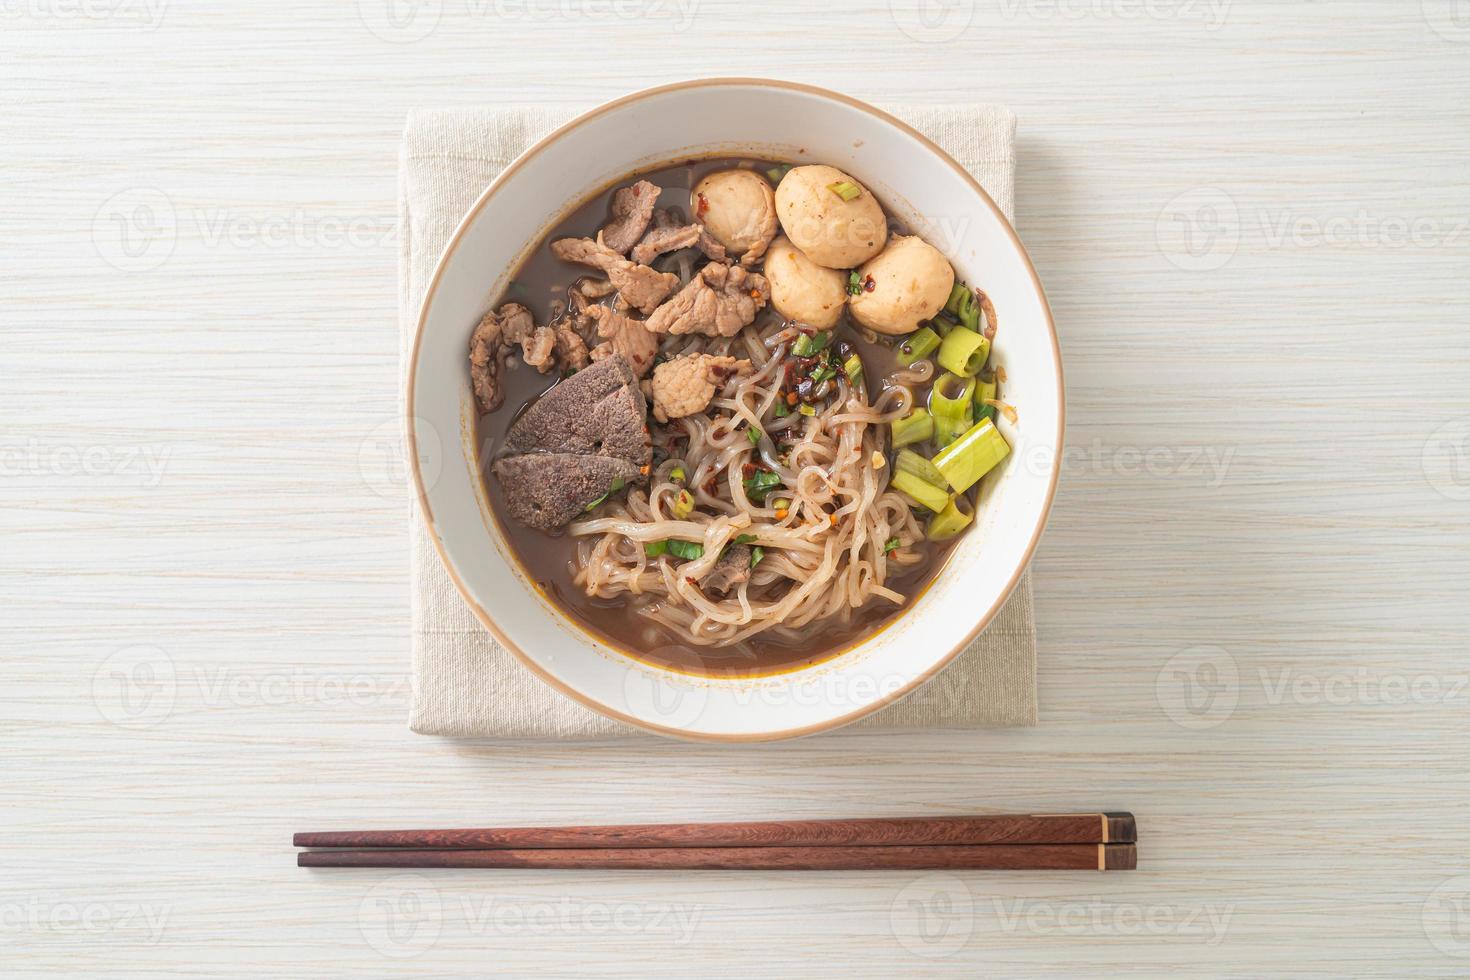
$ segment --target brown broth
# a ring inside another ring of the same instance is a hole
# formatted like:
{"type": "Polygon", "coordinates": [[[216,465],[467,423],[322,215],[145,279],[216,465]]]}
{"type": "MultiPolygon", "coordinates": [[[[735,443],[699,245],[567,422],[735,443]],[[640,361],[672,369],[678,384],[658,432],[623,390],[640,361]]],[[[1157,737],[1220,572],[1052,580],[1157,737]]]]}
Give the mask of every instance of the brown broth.
{"type": "MultiPolygon", "coordinates": [[[[796,636],[778,636],[771,630],[733,645],[710,647],[681,642],[671,631],[630,609],[625,599],[588,598],[572,581],[576,542],[568,533],[545,534],[502,517],[505,505],[501,483],[489,475],[489,468],[511,425],[528,403],[555,384],[557,374],[542,375],[518,360],[500,374],[506,400],[498,411],[480,416],[477,425],[478,464],[497,523],[529,578],[580,626],[629,656],[662,667],[703,675],[762,675],[796,669],[834,657],[894,621],[932,581],[952,549],[952,543],[925,543],[926,559],[896,574],[891,570],[885,584],[907,597],[902,607],[877,598],[842,619],[836,616],[812,623],[796,636]]],[[[559,261],[550,253],[549,242],[560,237],[592,237],[607,222],[612,191],[644,178],[664,189],[658,206],[675,208],[688,216],[690,189],[709,172],[739,166],[767,170],[774,162],[747,158],[709,158],[682,162],[633,174],[600,191],[571,212],[547,234],[517,270],[511,285],[496,303],[519,301],[533,312],[537,323],[550,322],[554,300],[565,300],[568,286],[596,271],[559,261]]],[[[870,382],[899,368],[892,346],[864,342],[844,315],[833,338],[846,340],[860,350],[870,382]]],[[[780,316],[768,306],[755,321],[757,326],[779,322],[780,316]]],[[[902,230],[890,213],[890,229],[902,230]]]]}

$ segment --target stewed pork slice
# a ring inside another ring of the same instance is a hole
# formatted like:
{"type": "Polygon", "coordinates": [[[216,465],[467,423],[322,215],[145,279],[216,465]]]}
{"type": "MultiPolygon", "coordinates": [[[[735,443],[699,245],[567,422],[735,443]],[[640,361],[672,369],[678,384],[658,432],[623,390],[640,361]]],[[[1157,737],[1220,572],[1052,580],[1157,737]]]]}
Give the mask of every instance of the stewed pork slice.
{"type": "Polygon", "coordinates": [[[714,565],[699,582],[705,592],[723,595],[749,580],[751,575],[751,564],[752,552],[750,546],[745,544],[734,544],[727,548],[714,565]]]}
{"type": "Polygon", "coordinates": [[[640,378],[647,374],[658,351],[658,338],[646,328],[644,321],[635,319],[602,306],[588,307],[585,314],[596,323],[597,335],[605,341],[593,350],[592,357],[598,361],[613,353],[620,355],[627,361],[636,377],[640,378]]]}
{"type": "Polygon", "coordinates": [[[749,360],[738,360],[733,357],[697,353],[682,355],[657,366],[654,370],[651,385],[654,415],[660,423],[703,412],[709,405],[719,387],[723,386],[731,377],[748,373],[751,367],[749,360]]]}
{"type": "Polygon", "coordinates": [[[684,334],[698,333],[710,336],[732,336],[754,320],[756,313],[765,306],[770,297],[769,285],[764,276],[740,266],[711,263],[702,268],[680,292],[655,310],[646,322],[649,329],[656,333],[684,334]]]}
{"type": "Polygon", "coordinates": [[[520,454],[561,453],[618,457],[640,468],[651,461],[651,443],[646,421],[647,404],[626,360],[613,355],[557,383],[528,407],[509,429],[504,447],[507,452],[520,454]]]}
{"type": "Polygon", "coordinates": [[[630,261],[603,243],[585,238],[580,239],[566,238],[551,243],[551,250],[558,259],[594,267],[602,270],[619,294],[630,306],[646,314],[651,313],[678,286],[678,276],[672,273],[661,273],[645,265],[630,261]]]}
{"type": "Polygon", "coordinates": [[[614,193],[611,204],[612,220],[602,230],[599,237],[607,247],[619,253],[625,254],[643,238],[649,227],[657,199],[662,190],[647,180],[640,180],[634,184],[620,189],[614,193]]]}
{"type": "Polygon", "coordinates": [[[504,400],[500,386],[501,353],[512,344],[520,344],[525,362],[545,374],[555,365],[555,332],[547,327],[537,327],[530,312],[520,303],[504,303],[500,308],[486,313],[472,335],[470,345],[472,386],[483,412],[494,411],[504,400]]]}
{"type": "Polygon", "coordinates": [[[603,497],[639,480],[641,476],[639,466],[617,457],[566,453],[533,453],[502,458],[492,463],[492,471],[503,486],[505,507],[516,521],[537,530],[554,531],[581,515],[603,497]]]}

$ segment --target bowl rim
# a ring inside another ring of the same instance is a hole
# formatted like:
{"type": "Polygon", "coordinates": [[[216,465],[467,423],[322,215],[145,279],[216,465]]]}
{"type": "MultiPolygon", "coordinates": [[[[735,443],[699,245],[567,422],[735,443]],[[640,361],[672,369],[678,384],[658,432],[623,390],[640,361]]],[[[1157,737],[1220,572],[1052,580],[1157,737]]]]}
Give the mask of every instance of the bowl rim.
{"type": "Polygon", "coordinates": [[[835,730],[891,705],[923,685],[945,668],[984,631],[1011,596],[1031,562],[1048,521],[1058,487],[1065,434],[1065,392],[1063,364],[1054,320],[1039,274],[1014,227],[979,182],[945,150],[904,120],[861,100],[820,86],[786,80],[744,76],[715,76],[680,81],[638,90],[595,106],[548,132],[515,158],[489,184],[459,222],[440,255],[420,303],[408,359],[403,414],[407,462],[420,511],[438,559],[464,601],[495,640],[551,689],[600,715],[650,733],[698,742],[743,743],[784,740],[835,730]],[[774,88],[838,101],[894,127],[921,144],[960,177],[999,220],[1024,265],[1039,300],[1056,367],[1057,427],[1055,461],[1043,504],[1022,558],[997,598],[956,646],[903,686],[847,714],[805,726],[768,732],[713,734],[653,724],[618,711],[571,688],[547,672],[508,637],[471,593],[449,558],[431,508],[420,465],[414,410],[418,365],[429,311],[451,257],[455,254],[467,230],[510,176],[536,158],[544,148],[592,119],[618,108],[662,94],[685,89],[738,86],[774,88]]]}

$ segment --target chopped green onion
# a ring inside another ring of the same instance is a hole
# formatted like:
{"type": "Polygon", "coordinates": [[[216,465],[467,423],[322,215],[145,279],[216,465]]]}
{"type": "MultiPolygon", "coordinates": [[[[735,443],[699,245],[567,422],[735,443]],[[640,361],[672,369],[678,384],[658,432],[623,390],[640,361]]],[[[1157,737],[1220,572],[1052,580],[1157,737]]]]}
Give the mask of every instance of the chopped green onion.
{"type": "Polygon", "coordinates": [[[778,398],[775,403],[774,413],[777,418],[782,418],[787,417],[792,413],[784,398],[778,398]]]}
{"type": "Polygon", "coordinates": [[[925,536],[932,541],[943,541],[953,538],[972,522],[973,516],[968,510],[968,501],[965,502],[966,510],[961,510],[961,502],[965,500],[962,495],[956,494],[942,511],[936,513],[929,523],[925,536]]]}
{"type": "Polygon", "coordinates": [[[895,448],[925,441],[933,437],[934,429],[934,420],[928,410],[917,407],[909,416],[891,421],[892,444],[895,448]]]}
{"type": "Polygon", "coordinates": [[[793,165],[783,163],[766,170],[765,173],[772,184],[778,185],[785,176],[793,167],[793,165]]]}
{"type": "Polygon", "coordinates": [[[778,498],[771,503],[772,508],[776,510],[784,510],[789,509],[791,505],[791,501],[786,498],[778,498]]]}
{"type": "Polygon", "coordinates": [[[859,354],[853,353],[843,363],[842,368],[843,372],[854,385],[865,385],[865,379],[862,359],[859,354]]]}
{"type": "Polygon", "coordinates": [[[862,189],[853,182],[844,180],[829,184],[827,187],[840,197],[845,201],[851,201],[862,195],[862,189]]]}
{"type": "Polygon", "coordinates": [[[930,327],[924,327],[917,330],[898,346],[897,362],[905,368],[929,356],[932,352],[941,347],[941,337],[930,327]]]}
{"type": "Polygon", "coordinates": [[[763,560],[765,552],[761,546],[756,546],[751,549],[750,568],[754,568],[763,560]]]}
{"type": "Polygon", "coordinates": [[[610,485],[609,490],[586,505],[584,509],[585,512],[590,512],[606,500],[610,495],[623,489],[627,483],[621,478],[614,478],[610,485]]]}
{"type": "Polygon", "coordinates": [[[996,412],[995,406],[985,402],[996,400],[998,391],[998,385],[995,379],[987,381],[982,378],[978,380],[974,395],[974,413],[976,421],[987,419],[994,419],[996,412]]]}
{"type": "Polygon", "coordinates": [[[930,409],[935,419],[934,441],[942,450],[973,425],[972,397],[976,382],[973,377],[966,378],[947,372],[935,382],[930,391],[930,409]]]}
{"type": "Polygon", "coordinates": [[[687,474],[682,466],[677,466],[670,471],[669,478],[672,482],[681,483],[686,480],[687,474]]]}
{"type": "Polygon", "coordinates": [[[828,363],[824,363],[811,373],[810,378],[813,383],[817,384],[829,378],[836,376],[836,368],[828,363]]]}
{"type": "Polygon", "coordinates": [[[956,281],[944,309],[951,314],[964,326],[973,331],[979,332],[981,311],[973,290],[964,284],[956,281]]]}
{"type": "Polygon", "coordinates": [[[748,544],[753,543],[756,539],[756,535],[752,534],[741,534],[734,539],[733,544],[748,544]]]}
{"type": "Polygon", "coordinates": [[[892,537],[884,544],[884,555],[888,554],[899,548],[901,544],[899,537],[892,537]]]}
{"type": "Polygon", "coordinates": [[[647,542],[644,545],[645,555],[650,558],[654,558],[664,555],[668,550],[669,541],[665,540],[647,542]]]}
{"type": "Polygon", "coordinates": [[[673,509],[674,518],[682,520],[690,515],[695,508],[695,500],[693,496],[687,489],[682,489],[676,497],[673,509]]]}
{"type": "Polygon", "coordinates": [[[910,473],[941,489],[946,489],[948,485],[944,474],[928,459],[909,449],[901,449],[897,455],[894,466],[895,472],[905,472],[910,473]]]}
{"type": "Polygon", "coordinates": [[[974,376],[983,368],[990,351],[990,341],[982,335],[969,329],[951,331],[941,344],[936,359],[940,366],[957,375],[974,376]]]}
{"type": "Polygon", "coordinates": [[[668,539],[666,543],[668,552],[678,558],[689,560],[697,559],[703,556],[704,550],[702,544],[676,539],[668,539]]]}
{"type": "Polygon", "coordinates": [[[890,481],[890,486],[906,495],[928,510],[936,512],[942,511],[947,505],[949,500],[948,492],[929,483],[914,474],[905,472],[895,472],[890,481]]]}
{"type": "Polygon", "coordinates": [[[791,352],[795,357],[809,357],[814,355],[825,348],[831,337],[824,331],[820,331],[814,334],[801,334],[793,344],[791,352]]]}
{"type": "Polygon", "coordinates": [[[859,274],[856,270],[852,270],[849,275],[847,286],[847,293],[850,295],[859,295],[863,290],[862,280],[859,274]]]}
{"type": "Polygon", "coordinates": [[[752,426],[746,430],[747,437],[753,446],[758,446],[762,437],[762,432],[758,427],[752,426]]]}
{"type": "Polygon", "coordinates": [[[742,481],[746,495],[754,502],[763,504],[770,491],[781,485],[781,477],[775,472],[764,470],[760,470],[742,481]]]}
{"type": "Polygon", "coordinates": [[[800,414],[804,416],[811,417],[816,415],[816,408],[812,405],[803,403],[799,407],[800,414]]]}
{"type": "Polygon", "coordinates": [[[935,456],[933,462],[956,492],[963,493],[977,482],[1009,454],[1010,448],[992,420],[986,419],[973,426],[935,456]]]}

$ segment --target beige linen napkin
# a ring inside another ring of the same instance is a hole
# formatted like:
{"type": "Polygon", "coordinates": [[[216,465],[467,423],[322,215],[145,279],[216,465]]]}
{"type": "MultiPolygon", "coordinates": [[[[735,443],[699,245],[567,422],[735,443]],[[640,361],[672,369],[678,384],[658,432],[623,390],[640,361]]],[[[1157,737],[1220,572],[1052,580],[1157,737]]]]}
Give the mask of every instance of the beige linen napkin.
{"type": "MultiPolygon", "coordinates": [[[[439,560],[417,511],[412,516],[412,597],[414,689],[410,727],[421,734],[523,738],[588,738],[638,734],[636,730],[597,714],[544,685],[495,642],[465,606],[439,560]]],[[[400,152],[400,355],[406,359],[421,299],[440,253],[463,215],[496,175],[538,138],[573,115],[575,111],[525,107],[419,112],[409,117],[400,152]]],[[[1029,572],[991,626],[942,673],[905,699],[861,721],[855,727],[882,729],[969,728],[1036,724],[1035,636],[1029,572]]],[[[942,107],[894,107],[890,110],[928,135],[975,175],[1009,218],[1013,215],[1014,115],[1006,108],[988,104],[942,107]]]]}

